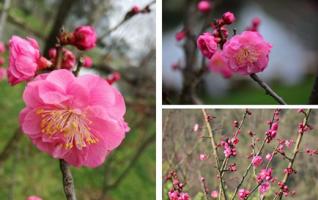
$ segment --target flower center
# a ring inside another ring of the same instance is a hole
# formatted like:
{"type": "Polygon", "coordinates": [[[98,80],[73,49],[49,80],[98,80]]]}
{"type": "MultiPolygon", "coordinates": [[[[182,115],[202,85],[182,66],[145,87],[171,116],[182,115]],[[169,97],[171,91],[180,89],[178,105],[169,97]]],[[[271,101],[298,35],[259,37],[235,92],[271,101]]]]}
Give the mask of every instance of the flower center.
{"type": "Polygon", "coordinates": [[[41,121],[40,123],[41,131],[45,134],[52,136],[56,134],[63,134],[65,138],[65,149],[71,149],[74,145],[80,150],[90,144],[95,144],[98,140],[91,132],[89,126],[92,122],[87,119],[85,115],[78,110],[74,109],[38,109],[36,113],[41,116],[41,121]]]}
{"type": "Polygon", "coordinates": [[[250,63],[255,63],[253,62],[257,61],[258,55],[253,51],[246,48],[241,48],[243,49],[240,49],[238,53],[237,53],[235,57],[236,61],[239,65],[243,64],[247,62],[250,63]]]}

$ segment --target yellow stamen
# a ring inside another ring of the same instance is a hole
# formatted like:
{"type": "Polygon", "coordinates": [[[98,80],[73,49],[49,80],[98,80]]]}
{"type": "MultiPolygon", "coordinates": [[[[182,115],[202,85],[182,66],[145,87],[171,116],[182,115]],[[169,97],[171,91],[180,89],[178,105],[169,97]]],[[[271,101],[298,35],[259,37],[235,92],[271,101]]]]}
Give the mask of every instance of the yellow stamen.
{"type": "Polygon", "coordinates": [[[92,134],[88,125],[93,123],[86,118],[85,114],[79,112],[72,109],[38,109],[35,113],[41,117],[40,127],[42,132],[47,135],[52,136],[58,134],[63,134],[66,140],[65,147],[66,149],[70,149],[74,147],[74,146],[80,149],[87,146],[87,145],[97,143],[98,139],[92,134]]]}

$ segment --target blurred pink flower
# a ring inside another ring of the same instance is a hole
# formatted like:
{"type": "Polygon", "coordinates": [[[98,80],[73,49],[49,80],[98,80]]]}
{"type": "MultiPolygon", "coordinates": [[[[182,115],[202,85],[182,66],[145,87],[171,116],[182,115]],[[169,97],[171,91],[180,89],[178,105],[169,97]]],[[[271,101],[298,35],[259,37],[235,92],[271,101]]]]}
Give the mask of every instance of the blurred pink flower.
{"type": "Polygon", "coordinates": [[[2,66],[5,62],[4,58],[2,57],[0,57],[0,66],[2,66]]]}
{"type": "Polygon", "coordinates": [[[247,75],[260,72],[264,70],[267,66],[269,61],[269,54],[272,47],[269,43],[265,41],[261,35],[257,32],[248,31],[244,31],[244,32],[231,38],[230,40],[225,43],[224,48],[224,55],[228,60],[229,67],[235,72],[237,72],[243,75],[247,75]]]}
{"type": "Polygon", "coordinates": [[[70,164],[79,167],[79,166],[96,167],[102,164],[109,153],[121,144],[128,129],[127,123],[123,119],[125,112],[125,103],[123,98],[119,91],[109,85],[106,81],[95,75],[87,75],[76,77],[68,70],[60,69],[47,74],[38,75],[35,80],[27,84],[23,96],[26,107],[20,112],[20,124],[23,131],[40,150],[46,152],[55,158],[59,159],[63,159],[70,164]]]}
{"type": "Polygon", "coordinates": [[[235,20],[235,15],[231,12],[227,11],[229,12],[225,12],[223,15],[222,19],[224,20],[225,24],[232,24],[235,20]]]}
{"type": "Polygon", "coordinates": [[[268,168],[268,169],[265,168],[261,170],[257,176],[257,182],[259,183],[265,180],[266,181],[270,181],[272,178],[272,168],[268,168]]]}
{"type": "Polygon", "coordinates": [[[212,198],[216,199],[218,196],[218,191],[217,190],[213,190],[211,193],[211,198],[212,198]]]}
{"type": "Polygon", "coordinates": [[[30,196],[25,200],[41,200],[43,199],[37,196],[30,196]]]}
{"type": "Polygon", "coordinates": [[[9,42],[10,53],[9,60],[8,76],[8,80],[11,85],[15,85],[23,81],[28,80],[29,80],[35,76],[36,71],[38,67],[38,63],[37,63],[40,57],[40,53],[38,44],[35,40],[31,38],[27,38],[27,40],[21,38],[17,36],[12,36],[12,37],[9,42]]]}
{"type": "Polygon", "coordinates": [[[0,68],[0,81],[1,81],[5,79],[7,75],[7,70],[5,68],[1,67],[0,68]]]}
{"type": "Polygon", "coordinates": [[[257,167],[261,165],[263,161],[263,160],[261,156],[254,156],[252,160],[252,165],[255,167],[257,167]]]}
{"type": "Polygon", "coordinates": [[[265,158],[270,161],[271,159],[272,161],[272,156],[273,158],[272,154],[268,153],[265,158]]]}
{"type": "Polygon", "coordinates": [[[247,199],[250,193],[250,191],[245,189],[239,189],[238,194],[240,200],[243,200],[247,199]]]}
{"type": "Polygon", "coordinates": [[[181,196],[177,199],[180,200],[190,200],[191,199],[188,193],[185,193],[183,192],[179,195],[181,196]]]}
{"type": "Polygon", "coordinates": [[[61,64],[63,69],[67,69],[70,70],[75,66],[76,62],[76,58],[74,54],[69,50],[64,48],[63,51],[63,55],[62,64],[61,64]]]}
{"type": "Polygon", "coordinates": [[[263,194],[267,192],[270,188],[270,183],[269,182],[265,182],[261,184],[259,188],[260,195],[261,194],[263,194]]]}
{"type": "Polygon", "coordinates": [[[0,53],[4,53],[6,49],[5,48],[5,44],[4,43],[0,41],[0,53]]]}
{"type": "Polygon", "coordinates": [[[228,67],[227,62],[227,61],[223,55],[221,51],[216,51],[212,57],[209,63],[209,69],[213,72],[219,73],[225,78],[230,78],[232,76],[232,72],[230,68],[228,67]]]}
{"type": "Polygon", "coordinates": [[[204,161],[208,159],[208,156],[206,154],[202,153],[201,155],[200,153],[199,159],[202,161],[204,161]]]}
{"type": "Polygon", "coordinates": [[[134,5],[131,9],[131,12],[134,14],[138,14],[141,10],[139,6],[138,5],[134,5]]]}
{"type": "Polygon", "coordinates": [[[91,57],[87,56],[86,55],[83,59],[83,66],[87,68],[88,68],[92,67],[93,63],[93,61],[91,57]]]}
{"type": "Polygon", "coordinates": [[[183,40],[186,36],[186,32],[184,31],[178,31],[180,32],[176,33],[175,37],[177,41],[179,41],[183,40]]]}
{"type": "Polygon", "coordinates": [[[211,11],[212,5],[211,7],[211,2],[210,2],[207,0],[202,0],[200,1],[199,1],[197,5],[197,9],[201,12],[206,13],[210,11],[211,11]]]}
{"type": "Polygon", "coordinates": [[[83,50],[88,50],[93,48],[96,46],[96,42],[97,38],[96,37],[96,33],[94,28],[90,26],[81,26],[77,28],[76,28],[73,34],[74,38],[74,44],[78,49],[83,50]]]}
{"type": "Polygon", "coordinates": [[[216,51],[217,49],[217,44],[214,39],[214,35],[213,37],[210,33],[206,32],[198,37],[197,41],[197,45],[201,52],[203,56],[204,56],[210,59],[216,51]]]}

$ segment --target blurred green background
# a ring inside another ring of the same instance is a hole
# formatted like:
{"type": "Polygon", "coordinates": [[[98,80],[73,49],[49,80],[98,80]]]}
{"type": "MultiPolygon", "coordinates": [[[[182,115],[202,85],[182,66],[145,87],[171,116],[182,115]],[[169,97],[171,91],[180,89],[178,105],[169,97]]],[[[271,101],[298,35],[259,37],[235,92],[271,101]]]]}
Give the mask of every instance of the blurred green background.
{"type": "MultiPolygon", "coordinates": [[[[103,37],[95,49],[86,53],[93,58],[94,62],[92,69],[83,69],[80,74],[90,73],[99,74],[104,77],[115,71],[121,72],[121,79],[113,85],[123,93],[126,101],[127,113],[125,118],[131,129],[121,146],[112,153],[103,165],[95,169],[70,167],[74,177],[78,200],[92,200],[155,199],[155,74],[155,36],[150,32],[145,31],[140,35],[140,29],[154,30],[155,24],[155,5],[151,4],[149,14],[143,14],[133,17],[112,33],[103,37]],[[147,41],[147,47],[140,48],[136,43],[144,43],[147,41]]],[[[45,200],[60,200],[65,198],[62,186],[62,179],[59,167],[59,161],[36,149],[27,137],[23,135],[10,150],[7,158],[2,154],[5,147],[14,135],[15,130],[19,127],[18,120],[19,113],[24,106],[22,95],[25,84],[20,84],[13,87],[9,86],[5,79],[0,84],[0,199],[17,200],[23,200],[32,195],[40,196],[45,200]]],[[[151,2],[147,0],[122,1],[104,0],[81,0],[77,1],[69,0],[41,0],[27,1],[11,0],[6,23],[1,39],[5,44],[12,35],[35,37],[39,44],[44,53],[44,49],[51,45],[48,41],[51,33],[60,29],[54,26],[57,20],[62,20],[64,29],[71,30],[78,25],[89,24],[95,26],[98,37],[119,23],[132,6],[137,5],[142,8],[151,2]],[[64,7],[64,13],[58,12],[64,7]]],[[[3,1],[0,2],[0,9],[3,9],[3,1]]],[[[7,61],[7,51],[4,56],[7,61]]],[[[77,56],[81,52],[75,52],[77,56]]]]}
{"type": "MultiPolygon", "coordinates": [[[[209,192],[218,189],[217,171],[215,169],[215,163],[209,138],[200,138],[200,136],[208,136],[207,130],[204,124],[202,111],[197,109],[170,109],[163,112],[163,178],[167,175],[170,170],[176,170],[181,182],[186,184],[185,191],[189,192],[190,196],[196,200],[203,200],[203,195],[199,176],[199,172],[205,177],[209,192]],[[191,131],[196,123],[200,125],[202,131],[196,132],[191,131]],[[208,156],[208,160],[204,161],[200,161],[199,156],[202,152],[208,156]]],[[[305,134],[302,141],[299,153],[294,164],[294,168],[297,173],[292,175],[287,183],[290,191],[295,191],[296,195],[283,199],[316,200],[318,195],[317,191],[318,187],[317,183],[318,169],[317,165],[318,159],[317,155],[311,156],[305,153],[307,148],[317,150],[318,146],[317,137],[317,124],[315,123],[318,119],[317,110],[312,110],[309,120],[309,124],[313,127],[312,131],[305,134]]],[[[247,117],[242,127],[237,148],[237,157],[229,159],[229,164],[236,163],[238,172],[226,173],[225,180],[229,194],[231,194],[241,179],[243,173],[250,162],[248,158],[251,152],[249,131],[252,131],[260,141],[256,143],[256,149],[258,149],[268,127],[267,121],[272,119],[273,109],[251,109],[252,115],[247,117]]],[[[234,130],[233,125],[234,120],[241,122],[245,109],[208,109],[207,114],[217,117],[211,121],[212,128],[215,132],[216,141],[219,145],[220,140],[233,135],[234,130]]],[[[298,124],[302,122],[304,115],[297,112],[297,110],[281,110],[279,127],[276,139],[292,139],[295,141],[298,134],[297,129],[298,124]]],[[[271,166],[273,169],[273,176],[281,180],[283,176],[283,169],[287,167],[288,163],[282,156],[276,155],[273,159],[271,166]]],[[[252,169],[241,188],[246,188],[251,190],[256,184],[252,169]]],[[[266,145],[261,156],[265,157],[266,154],[271,152],[279,141],[275,140],[266,145]]],[[[272,199],[274,193],[278,188],[275,182],[265,199],[272,199]]],[[[171,187],[171,183],[163,183],[164,193],[164,199],[167,199],[167,193],[171,187]]],[[[290,149],[284,150],[289,157],[294,149],[294,144],[290,149]]],[[[223,159],[223,148],[218,148],[218,155],[223,159]]],[[[257,191],[251,199],[258,199],[257,191]]],[[[257,174],[262,167],[258,167],[256,171],[257,174]]]]}

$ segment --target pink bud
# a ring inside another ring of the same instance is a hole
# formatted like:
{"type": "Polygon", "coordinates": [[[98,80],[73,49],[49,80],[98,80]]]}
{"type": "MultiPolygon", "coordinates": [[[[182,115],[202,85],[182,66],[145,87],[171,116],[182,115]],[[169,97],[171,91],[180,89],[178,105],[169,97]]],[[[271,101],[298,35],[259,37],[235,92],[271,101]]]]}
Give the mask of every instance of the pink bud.
{"type": "Polygon", "coordinates": [[[175,37],[177,41],[180,41],[184,39],[186,35],[185,31],[181,31],[177,33],[176,33],[175,37]]]}
{"type": "Polygon", "coordinates": [[[83,59],[83,66],[87,68],[88,68],[92,67],[93,63],[93,61],[91,57],[87,56],[86,55],[83,59]]]}
{"type": "Polygon", "coordinates": [[[265,158],[270,161],[272,158],[272,154],[267,154],[265,158]]]}
{"type": "Polygon", "coordinates": [[[106,78],[106,81],[110,84],[112,84],[119,80],[120,80],[121,76],[119,72],[115,72],[111,74],[106,78]]]}
{"type": "Polygon", "coordinates": [[[56,48],[50,48],[49,51],[49,57],[52,59],[56,58],[57,52],[56,48]]]}
{"type": "Polygon", "coordinates": [[[204,161],[208,159],[208,156],[205,154],[200,154],[199,159],[202,161],[204,161]]]}
{"type": "Polygon", "coordinates": [[[134,5],[131,10],[132,14],[138,14],[141,10],[139,6],[138,5],[134,5]]]}
{"type": "Polygon", "coordinates": [[[76,61],[76,57],[75,56],[70,50],[64,49],[63,50],[63,55],[62,64],[62,68],[67,69],[72,69],[75,65],[76,61]]]}
{"type": "Polygon", "coordinates": [[[212,198],[216,199],[218,196],[218,191],[217,190],[213,190],[211,193],[211,198],[212,198]]]}
{"type": "Polygon", "coordinates": [[[97,38],[96,37],[96,33],[94,28],[90,26],[81,26],[77,28],[76,28],[74,32],[73,31],[74,41],[73,45],[75,45],[78,49],[83,50],[88,50],[93,48],[96,46],[96,42],[97,38]]]}
{"type": "Polygon", "coordinates": [[[211,3],[209,1],[205,0],[202,0],[198,2],[197,7],[200,12],[205,13],[209,12],[211,9],[211,3]]]}
{"type": "Polygon", "coordinates": [[[252,163],[254,167],[257,167],[262,164],[263,160],[261,156],[254,156],[252,160],[252,163]]]}
{"type": "Polygon", "coordinates": [[[225,24],[232,24],[235,20],[235,15],[231,12],[226,12],[225,14],[224,12],[222,19],[224,20],[225,24]]]}

